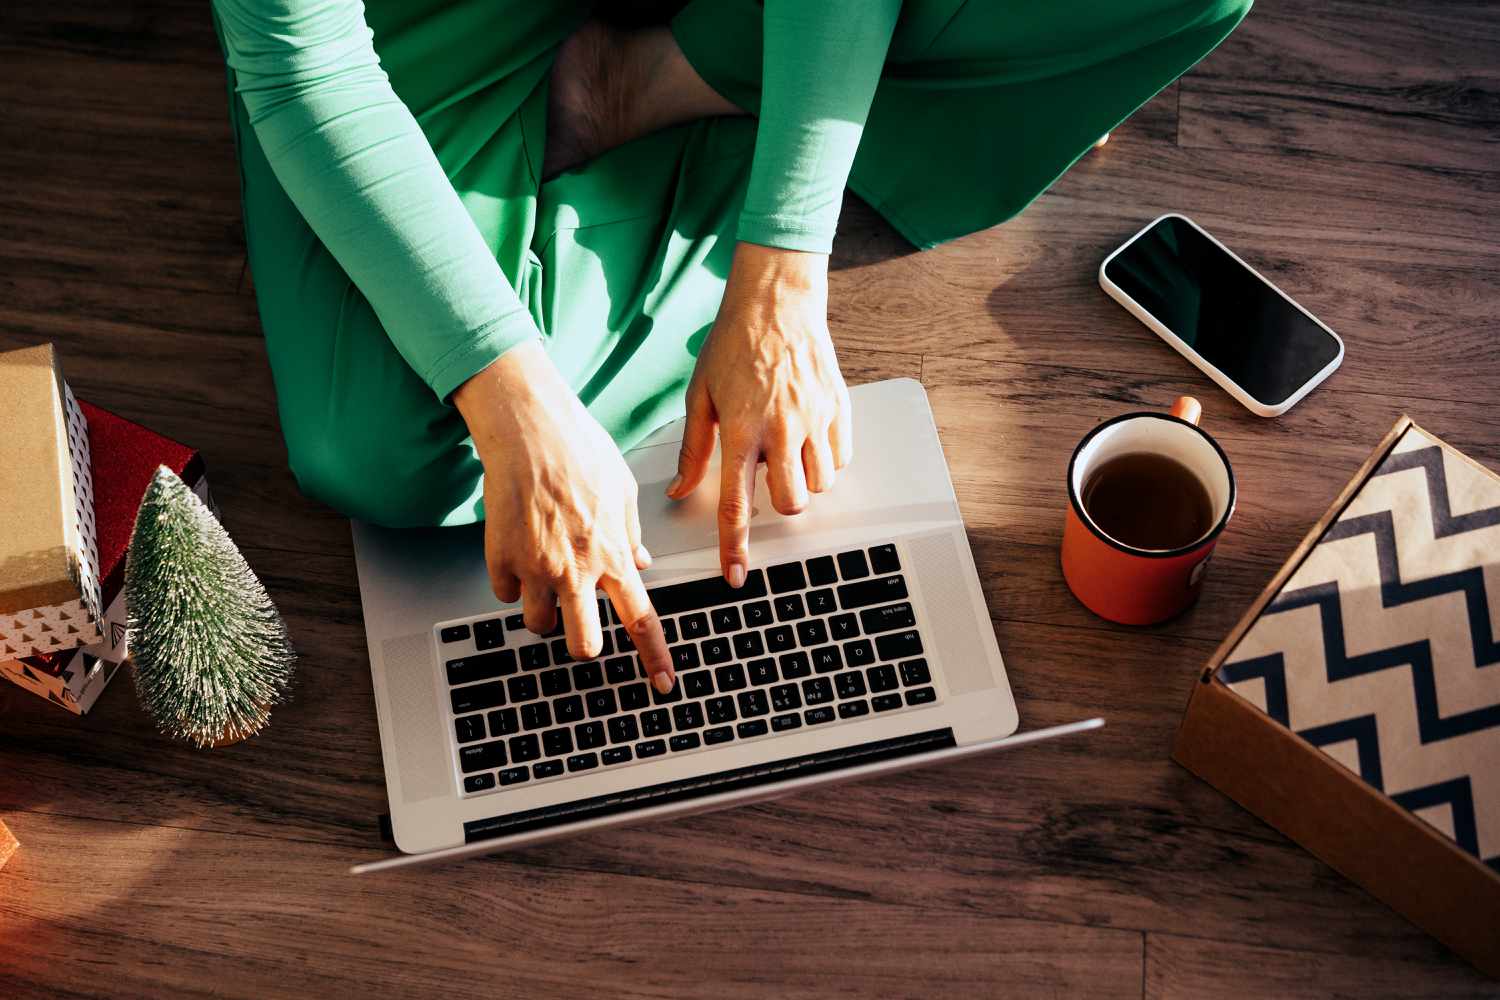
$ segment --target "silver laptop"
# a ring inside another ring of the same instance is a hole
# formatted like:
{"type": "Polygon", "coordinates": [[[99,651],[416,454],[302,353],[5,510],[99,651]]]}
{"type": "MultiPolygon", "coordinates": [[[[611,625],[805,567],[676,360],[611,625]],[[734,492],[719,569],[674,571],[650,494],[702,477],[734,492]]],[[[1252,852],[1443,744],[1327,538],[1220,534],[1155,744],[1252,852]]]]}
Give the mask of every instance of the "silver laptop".
{"type": "Polygon", "coordinates": [[[719,575],[714,469],[694,496],[681,504],[666,500],[663,490],[676,471],[681,421],[663,428],[626,456],[638,482],[644,539],[655,563],[643,576],[667,633],[679,684],[666,697],[652,691],[623,630],[611,614],[603,655],[586,663],[570,659],[561,632],[542,637],[525,630],[518,605],[500,605],[492,594],[483,556],[482,527],[395,531],[355,522],[354,539],[394,838],[405,855],[355,867],[360,872],[525,846],[591,830],[747,803],[811,786],[885,773],[1098,727],[1097,719],[1016,736],[1017,714],[925,393],[919,382],[904,378],[852,388],[856,457],[833,487],[792,518],[773,511],[760,472],[751,524],[751,571],[743,589],[731,590],[719,575]]]}

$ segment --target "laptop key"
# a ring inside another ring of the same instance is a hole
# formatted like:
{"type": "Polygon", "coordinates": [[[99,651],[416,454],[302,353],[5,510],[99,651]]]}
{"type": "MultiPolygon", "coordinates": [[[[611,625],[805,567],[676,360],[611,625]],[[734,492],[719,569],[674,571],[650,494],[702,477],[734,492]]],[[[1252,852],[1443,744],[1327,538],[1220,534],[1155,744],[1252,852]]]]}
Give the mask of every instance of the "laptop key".
{"type": "Polygon", "coordinates": [[[571,753],[574,749],[571,729],[564,727],[546,731],[542,737],[543,750],[549,757],[571,753]]]}
{"type": "Polygon", "coordinates": [[[841,608],[847,611],[879,604],[884,604],[902,600],[909,597],[903,576],[895,575],[840,585],[837,589],[841,608]]]}
{"type": "Polygon", "coordinates": [[[828,585],[836,582],[837,578],[833,556],[821,556],[807,560],[806,566],[809,583],[815,587],[828,585]]]}
{"type": "Polygon", "coordinates": [[[767,650],[773,653],[781,652],[795,648],[796,643],[794,629],[790,626],[782,625],[766,630],[765,635],[767,650]]]}
{"type": "Polygon", "coordinates": [[[905,692],[905,704],[910,705],[915,705],[932,703],[936,701],[936,693],[934,688],[929,687],[911,689],[905,692]]]}
{"type": "Polygon", "coordinates": [[[901,629],[908,629],[916,625],[910,603],[902,603],[883,607],[866,609],[860,612],[860,616],[864,632],[870,635],[901,629]]]}
{"type": "Polygon", "coordinates": [[[600,753],[603,765],[611,765],[628,762],[633,759],[631,748],[626,746],[608,748],[600,753]]]}
{"type": "Polygon", "coordinates": [[[699,639],[709,634],[709,627],[707,615],[703,613],[682,615],[679,621],[682,639],[699,639]]]}
{"type": "Polygon", "coordinates": [[[512,650],[503,649],[447,661],[446,669],[449,685],[455,685],[480,680],[511,675],[518,671],[516,655],[512,650]]]}
{"type": "Polygon", "coordinates": [[[540,675],[540,686],[542,694],[547,697],[553,697],[570,693],[572,689],[569,670],[563,668],[547,670],[540,675]]]}
{"type": "Polygon", "coordinates": [[[736,726],[736,731],[739,738],[746,739],[758,737],[766,734],[769,730],[767,722],[761,719],[749,721],[742,721],[736,726]]]}
{"type": "Polygon", "coordinates": [[[870,571],[864,552],[860,549],[848,552],[840,553],[837,558],[840,575],[845,580],[855,580],[868,576],[870,571]]]}
{"type": "Polygon", "coordinates": [[[475,645],[477,649],[482,650],[497,648],[504,644],[504,632],[502,619],[495,618],[473,622],[473,628],[475,645]]]}
{"type": "Polygon", "coordinates": [[[491,736],[509,736],[520,732],[520,724],[517,710],[512,707],[488,712],[488,721],[491,736]]]}
{"type": "Polygon", "coordinates": [[[511,702],[522,702],[534,700],[540,696],[536,676],[523,674],[509,679],[507,683],[511,702]]]}
{"type": "Polygon", "coordinates": [[[634,683],[622,687],[619,691],[619,699],[621,710],[626,711],[634,711],[645,707],[649,702],[649,695],[647,687],[644,683],[634,683]]]}
{"type": "Polygon", "coordinates": [[[683,675],[678,679],[685,695],[690,698],[700,698],[713,694],[713,682],[711,672],[707,670],[698,670],[683,675]]]}
{"type": "Polygon", "coordinates": [[[839,642],[859,635],[858,621],[853,613],[847,613],[830,617],[829,625],[833,639],[839,642]]]}
{"type": "Polygon", "coordinates": [[[804,712],[804,717],[808,725],[815,725],[833,721],[835,716],[833,707],[822,707],[810,709],[804,712]]]}
{"type": "Polygon", "coordinates": [[[604,669],[606,678],[610,684],[624,684],[634,680],[636,672],[634,659],[625,655],[605,660],[604,669]]]}
{"type": "Polygon", "coordinates": [[[867,693],[864,678],[861,673],[855,671],[842,673],[835,677],[835,686],[840,700],[862,697],[867,693]]]}
{"type": "Polygon", "coordinates": [[[869,558],[874,574],[885,574],[899,571],[901,567],[895,544],[887,544],[873,547],[869,549],[869,558]]]}
{"type": "Polygon", "coordinates": [[[551,665],[546,644],[539,643],[523,647],[519,650],[519,656],[522,667],[527,670],[537,670],[545,668],[551,665]]]}
{"type": "Polygon", "coordinates": [[[573,662],[573,658],[567,649],[566,639],[560,638],[552,641],[550,648],[553,662],[558,665],[563,665],[573,662]]]}
{"type": "Polygon", "coordinates": [[[512,763],[522,763],[531,761],[541,756],[541,747],[538,737],[534,734],[527,734],[510,738],[508,745],[512,763]]]}
{"type": "Polygon", "coordinates": [[[634,716],[626,715],[613,717],[608,722],[607,727],[611,743],[633,743],[639,739],[639,731],[637,721],[634,716]]]}
{"type": "Polygon", "coordinates": [[[557,776],[563,773],[563,762],[559,760],[538,762],[532,766],[533,776],[539,780],[557,776]]]}
{"type": "Polygon", "coordinates": [[[816,677],[802,681],[802,692],[804,700],[807,705],[817,705],[832,701],[834,697],[834,693],[832,685],[827,677],[816,677]]]}
{"type": "Polygon", "coordinates": [[[783,678],[790,680],[809,676],[812,672],[810,662],[807,654],[801,651],[797,651],[780,656],[780,665],[783,678]]]}
{"type": "Polygon", "coordinates": [[[843,648],[845,660],[848,666],[859,668],[872,664],[875,660],[875,652],[870,642],[864,639],[846,643],[843,648]]]}
{"type": "Polygon", "coordinates": [[[731,726],[726,725],[703,731],[704,744],[711,746],[729,741],[734,738],[734,731],[731,726]]]}
{"type": "Polygon", "coordinates": [[[825,624],[820,620],[814,619],[798,622],[796,629],[800,643],[804,647],[811,647],[828,642],[828,636],[825,624]]]}
{"type": "Polygon", "coordinates": [[[676,623],[674,619],[662,619],[661,623],[663,630],[665,640],[669,645],[677,643],[679,639],[676,623]]]}
{"type": "Polygon", "coordinates": [[[726,662],[733,657],[730,638],[721,636],[706,640],[701,643],[702,659],[705,665],[710,665],[726,662]]]}
{"type": "Polygon", "coordinates": [[[637,758],[642,759],[658,756],[666,752],[666,746],[665,741],[658,739],[639,743],[634,747],[637,758]]]}
{"type": "Polygon", "coordinates": [[[843,668],[843,663],[838,646],[827,646],[811,651],[811,661],[816,672],[821,673],[835,672],[843,668]]]}
{"type": "Polygon", "coordinates": [[[768,714],[770,710],[765,691],[760,690],[751,690],[739,693],[737,700],[741,715],[748,718],[768,714]]]}
{"type": "Polygon", "coordinates": [[[838,704],[838,714],[840,719],[846,719],[864,716],[870,713],[869,703],[862,699],[838,704]]]}
{"type": "Polygon", "coordinates": [[[670,713],[667,709],[659,708],[642,713],[640,717],[643,735],[650,737],[664,735],[671,731],[670,713]]]}
{"type": "Polygon", "coordinates": [[[569,773],[592,769],[598,766],[599,762],[597,754],[591,752],[572,755],[566,760],[569,773]]]}
{"type": "Polygon", "coordinates": [[[695,732],[673,735],[669,740],[670,749],[675,752],[696,749],[702,744],[699,734],[695,732]]]}
{"type": "Polygon", "coordinates": [[[504,619],[505,627],[507,631],[519,631],[525,629],[524,620],[524,615],[518,612],[507,615],[504,619]]]}
{"type": "Polygon", "coordinates": [[[762,655],[765,651],[761,635],[756,631],[737,633],[733,638],[733,642],[735,657],[742,660],[748,660],[762,655]]]}
{"type": "Polygon", "coordinates": [[[578,690],[583,691],[599,687],[604,684],[604,677],[601,665],[595,660],[575,665],[572,669],[574,684],[578,690]]]}
{"type": "Polygon", "coordinates": [[[761,686],[771,684],[778,680],[778,674],[776,668],[775,661],[769,658],[754,660],[748,664],[749,680],[752,685],[761,686]]]}
{"type": "Polygon", "coordinates": [[[738,589],[732,588],[722,576],[717,574],[705,579],[649,589],[648,595],[658,614],[664,617],[762,597],[767,595],[764,571],[756,569],[748,572],[743,586],[738,589]]]}
{"type": "Polygon", "coordinates": [[[931,677],[929,669],[925,659],[916,659],[901,664],[900,671],[902,683],[907,686],[915,686],[931,683],[931,677]]]}
{"type": "Polygon", "coordinates": [[[757,628],[772,624],[772,613],[770,603],[763,600],[748,603],[743,606],[744,625],[748,628],[757,628]]]}
{"type": "Polygon", "coordinates": [[[746,678],[743,666],[737,663],[731,663],[715,669],[714,675],[718,691],[723,692],[730,692],[739,690],[746,686],[746,678]]]}
{"type": "Polygon", "coordinates": [[[505,688],[500,680],[466,687],[453,689],[450,693],[451,706],[455,715],[501,706],[506,703],[505,688]]]}
{"type": "Polygon", "coordinates": [[[614,715],[617,711],[615,692],[611,689],[607,688],[600,690],[592,691],[584,698],[588,714],[591,719],[614,715]]]}
{"type": "Polygon", "coordinates": [[[742,628],[740,613],[738,607],[732,606],[715,609],[710,613],[711,622],[715,633],[720,634],[736,632],[742,628]]]}
{"type": "Polygon", "coordinates": [[[709,725],[716,725],[735,721],[737,717],[734,699],[729,696],[720,696],[708,700],[704,705],[709,725]]]}
{"type": "Polygon", "coordinates": [[[480,770],[493,769],[507,764],[506,745],[502,739],[489,742],[469,745],[460,749],[459,758],[461,769],[466,773],[480,770]]]}
{"type": "Polygon", "coordinates": [[[766,573],[772,593],[779,594],[806,589],[807,585],[802,566],[799,561],[768,567],[766,573]]]}
{"type": "Polygon", "coordinates": [[[778,712],[784,712],[800,708],[802,704],[799,688],[794,684],[784,684],[771,688],[771,707],[778,712]]]}
{"type": "Polygon", "coordinates": [[[881,712],[899,708],[902,706],[902,700],[900,694],[887,694],[877,696],[871,700],[875,712],[881,712]]]}
{"type": "Polygon", "coordinates": [[[485,724],[483,715],[475,714],[456,719],[455,728],[457,741],[461,744],[475,741],[485,737],[485,724]]]}
{"type": "Polygon", "coordinates": [[[792,593],[775,598],[774,605],[778,622],[784,623],[805,617],[807,613],[800,593],[792,593]]]}
{"type": "Polygon", "coordinates": [[[775,716],[771,721],[772,729],[777,732],[783,732],[800,727],[802,723],[800,715],[793,713],[775,716]]]}
{"type": "Polygon", "coordinates": [[[604,722],[598,721],[591,721],[574,727],[574,733],[576,745],[579,750],[588,750],[602,746],[606,741],[604,722]]]}
{"type": "Polygon", "coordinates": [[[838,610],[836,604],[834,593],[831,589],[825,588],[811,591],[806,596],[807,606],[810,614],[817,615],[823,615],[830,614],[838,610]]]}
{"type": "Polygon", "coordinates": [[[883,664],[866,670],[869,689],[872,693],[876,693],[893,690],[897,687],[897,680],[895,668],[889,664],[883,664]]]}
{"type": "Polygon", "coordinates": [[[486,790],[495,787],[495,777],[493,773],[488,772],[464,777],[464,790],[471,793],[486,790]]]}
{"type": "Polygon", "coordinates": [[[507,786],[527,781],[530,777],[529,769],[524,766],[502,769],[499,773],[500,785],[507,786]]]}
{"type": "Polygon", "coordinates": [[[619,651],[624,652],[634,651],[636,647],[627,631],[623,627],[614,629],[615,643],[619,651]]]}
{"type": "Polygon", "coordinates": [[[923,652],[923,646],[918,632],[912,630],[879,636],[876,640],[876,649],[882,661],[901,659],[917,656],[923,652]]]}
{"type": "Polygon", "coordinates": [[[567,696],[552,702],[557,721],[565,724],[580,721],[584,716],[584,706],[582,697],[578,695],[567,696]]]}
{"type": "Polygon", "coordinates": [[[688,730],[700,728],[704,725],[704,718],[701,705],[697,702],[688,702],[676,706],[672,709],[673,719],[676,729],[681,730],[688,730]]]}
{"type": "Polygon", "coordinates": [[[679,675],[678,683],[674,684],[668,692],[664,694],[653,687],[650,691],[651,698],[653,705],[661,705],[674,703],[681,700],[683,696],[683,684],[679,675]]]}
{"type": "Polygon", "coordinates": [[[521,724],[525,730],[530,731],[547,728],[553,724],[549,704],[543,700],[523,705],[520,710],[521,724]]]}
{"type": "Polygon", "coordinates": [[[467,623],[458,625],[446,627],[440,630],[440,638],[443,643],[447,643],[459,641],[469,638],[470,634],[470,627],[467,623]]]}
{"type": "Polygon", "coordinates": [[[696,645],[690,643],[686,643],[669,648],[673,668],[679,672],[690,670],[700,665],[698,649],[696,645]]]}

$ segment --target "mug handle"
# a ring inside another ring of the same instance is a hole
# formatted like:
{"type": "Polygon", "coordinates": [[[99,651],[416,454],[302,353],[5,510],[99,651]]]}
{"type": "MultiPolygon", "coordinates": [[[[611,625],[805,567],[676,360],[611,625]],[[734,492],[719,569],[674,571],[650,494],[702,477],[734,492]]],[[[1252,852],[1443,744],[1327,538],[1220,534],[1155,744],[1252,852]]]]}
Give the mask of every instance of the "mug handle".
{"type": "Polygon", "coordinates": [[[1174,403],[1169,411],[1172,416],[1177,417],[1195,426],[1199,424],[1202,410],[1201,405],[1196,398],[1189,396],[1180,396],[1174,403]]]}

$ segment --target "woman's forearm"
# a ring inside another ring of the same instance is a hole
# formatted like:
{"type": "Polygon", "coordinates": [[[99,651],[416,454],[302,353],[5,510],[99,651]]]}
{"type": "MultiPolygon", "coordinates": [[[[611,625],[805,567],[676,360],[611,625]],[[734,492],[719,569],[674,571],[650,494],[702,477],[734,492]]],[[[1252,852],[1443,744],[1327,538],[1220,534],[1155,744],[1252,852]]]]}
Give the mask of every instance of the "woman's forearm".
{"type": "Polygon", "coordinates": [[[844,190],[899,14],[901,0],[765,0],[762,99],[753,166],[738,232],[739,240],[779,248],[827,253],[831,247],[844,190]]]}

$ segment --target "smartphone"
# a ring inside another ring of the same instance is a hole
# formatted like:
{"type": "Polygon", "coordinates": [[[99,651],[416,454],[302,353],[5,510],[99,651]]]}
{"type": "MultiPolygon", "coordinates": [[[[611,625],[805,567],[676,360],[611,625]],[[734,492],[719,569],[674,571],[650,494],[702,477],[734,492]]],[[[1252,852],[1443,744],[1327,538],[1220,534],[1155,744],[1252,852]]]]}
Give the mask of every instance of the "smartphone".
{"type": "Polygon", "coordinates": [[[1188,218],[1171,212],[1156,219],[1103,260],[1098,278],[1104,291],[1200,369],[1229,394],[1258,416],[1271,417],[1285,413],[1340,365],[1344,354],[1342,339],[1318,319],[1188,218]]]}

